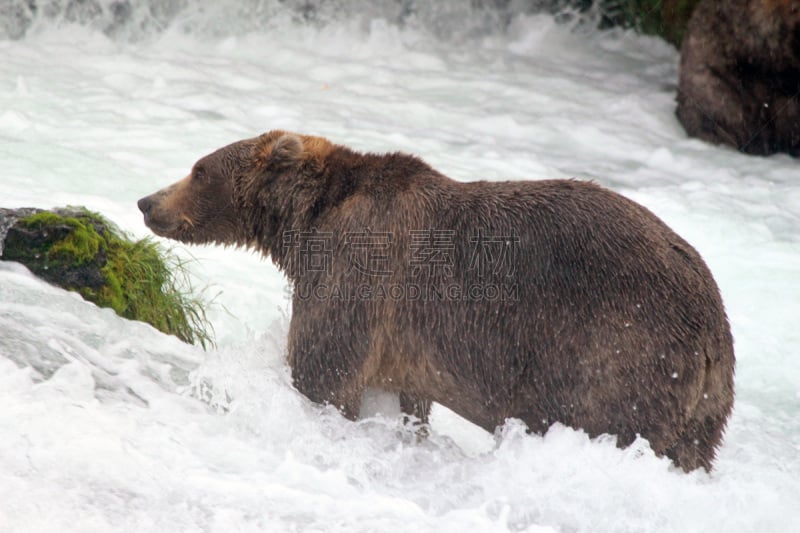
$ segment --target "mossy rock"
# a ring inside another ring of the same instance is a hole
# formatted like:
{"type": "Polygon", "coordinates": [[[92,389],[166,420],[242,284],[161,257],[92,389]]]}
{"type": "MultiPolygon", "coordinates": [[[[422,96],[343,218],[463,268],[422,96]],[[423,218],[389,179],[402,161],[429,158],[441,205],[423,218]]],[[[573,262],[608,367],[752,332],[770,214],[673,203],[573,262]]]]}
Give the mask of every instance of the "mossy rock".
{"type": "Polygon", "coordinates": [[[602,18],[601,27],[611,27],[616,26],[635,29],[639,33],[659,36],[679,47],[685,34],[690,16],[700,0],[554,0],[559,7],[569,6],[584,11],[594,6],[600,13],[602,18]]]}
{"type": "Polygon", "coordinates": [[[678,47],[680,46],[686,33],[690,18],[695,8],[700,0],[664,0],[661,9],[661,26],[658,34],[663,36],[664,38],[678,47]]]}
{"type": "Polygon", "coordinates": [[[644,34],[660,36],[679,48],[686,31],[690,17],[699,0],[605,0],[605,2],[614,2],[622,5],[622,11],[624,24],[634,28],[644,34]]]}
{"type": "Polygon", "coordinates": [[[35,209],[9,210],[0,208],[0,259],[23,263],[35,274],[49,282],[75,292],[99,306],[112,308],[120,316],[149,323],[165,333],[172,334],[189,343],[198,343],[205,347],[213,342],[204,308],[204,302],[192,293],[184,263],[161,248],[158,243],[149,239],[133,241],[111,223],[99,215],[82,208],[66,208],[46,211],[35,209]]]}

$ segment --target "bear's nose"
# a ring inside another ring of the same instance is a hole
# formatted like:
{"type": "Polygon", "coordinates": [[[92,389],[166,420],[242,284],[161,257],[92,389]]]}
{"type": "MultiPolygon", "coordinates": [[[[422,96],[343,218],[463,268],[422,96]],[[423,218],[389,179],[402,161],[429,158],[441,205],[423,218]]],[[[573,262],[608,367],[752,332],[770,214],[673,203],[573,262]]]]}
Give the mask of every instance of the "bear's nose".
{"type": "Polygon", "coordinates": [[[139,199],[137,203],[138,207],[143,214],[147,215],[152,208],[153,202],[150,196],[139,199]]]}

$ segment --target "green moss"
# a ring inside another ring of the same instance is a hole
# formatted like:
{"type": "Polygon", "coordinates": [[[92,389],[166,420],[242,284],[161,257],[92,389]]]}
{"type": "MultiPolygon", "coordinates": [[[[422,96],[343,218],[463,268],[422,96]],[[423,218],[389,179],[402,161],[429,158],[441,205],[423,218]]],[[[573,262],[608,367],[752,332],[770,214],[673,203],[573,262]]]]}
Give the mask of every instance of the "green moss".
{"type": "MultiPolygon", "coordinates": [[[[188,343],[200,343],[204,348],[214,343],[204,309],[206,303],[192,290],[186,263],[150,239],[132,241],[118,229],[98,214],[83,210],[71,209],[63,215],[58,212],[40,212],[20,220],[18,224],[32,230],[40,230],[36,238],[26,241],[26,250],[6,250],[5,255],[13,254],[15,259],[23,262],[38,274],[48,272],[50,281],[55,269],[75,269],[82,266],[96,267],[93,273],[101,279],[100,283],[69,283],[66,288],[77,291],[85,298],[100,306],[112,308],[116,313],[126,318],[143,321],[166,333],[175,335],[188,343]]],[[[83,273],[81,277],[73,274],[69,279],[92,279],[91,275],[83,273]]]]}
{"type": "MultiPolygon", "coordinates": [[[[93,225],[88,224],[76,217],[70,216],[64,216],[51,212],[43,211],[22,219],[18,222],[29,229],[60,228],[66,232],[66,236],[53,243],[48,243],[43,251],[49,260],[56,264],[64,262],[79,264],[84,264],[95,259],[105,243],[104,239],[98,234],[93,225]]],[[[91,218],[92,214],[87,211],[86,218],[91,218]]]]}
{"type": "Polygon", "coordinates": [[[88,262],[95,258],[103,245],[104,241],[91,226],[77,226],[67,239],[65,239],[56,244],[50,251],[51,256],[67,258],[72,258],[79,262],[88,262]]]}

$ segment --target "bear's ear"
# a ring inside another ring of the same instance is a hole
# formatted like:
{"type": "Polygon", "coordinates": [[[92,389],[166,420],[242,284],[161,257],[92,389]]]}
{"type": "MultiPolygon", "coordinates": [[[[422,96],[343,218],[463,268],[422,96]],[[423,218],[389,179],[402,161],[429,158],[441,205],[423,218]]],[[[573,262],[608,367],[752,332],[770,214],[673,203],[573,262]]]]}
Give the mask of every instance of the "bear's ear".
{"type": "Polygon", "coordinates": [[[304,148],[302,139],[298,135],[282,132],[274,131],[259,137],[254,148],[254,157],[257,167],[261,169],[280,170],[285,170],[299,165],[302,161],[304,148]]]}
{"type": "Polygon", "coordinates": [[[272,145],[271,154],[269,158],[270,163],[278,168],[288,168],[298,165],[302,159],[304,148],[303,141],[297,135],[291,134],[284,134],[275,141],[272,145]]]}

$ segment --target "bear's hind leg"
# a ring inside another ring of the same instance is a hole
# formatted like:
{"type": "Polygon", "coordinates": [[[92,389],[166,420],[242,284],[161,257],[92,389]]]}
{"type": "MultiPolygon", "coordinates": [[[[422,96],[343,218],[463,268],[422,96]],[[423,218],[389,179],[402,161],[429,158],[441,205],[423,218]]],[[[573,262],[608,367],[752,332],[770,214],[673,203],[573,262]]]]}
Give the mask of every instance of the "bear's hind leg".
{"type": "Polygon", "coordinates": [[[690,420],[686,429],[675,444],[665,450],[665,455],[685,471],[689,472],[701,467],[707,471],[711,470],[717,447],[721,441],[726,419],[725,417],[709,417],[702,420],[694,419],[690,420]]]}
{"type": "Polygon", "coordinates": [[[429,416],[432,402],[428,399],[424,399],[407,392],[400,392],[399,396],[401,409],[404,414],[404,421],[406,424],[413,423],[417,428],[417,434],[422,437],[427,436],[428,431],[427,427],[429,423],[429,416]],[[415,419],[412,421],[411,417],[415,419]]]}
{"type": "MultiPolygon", "coordinates": [[[[711,470],[716,451],[722,440],[723,434],[733,403],[733,373],[726,373],[709,361],[707,368],[702,397],[676,442],[664,450],[664,454],[684,470],[688,472],[702,466],[707,472],[711,470]]],[[[733,357],[731,352],[728,357],[733,357]]]]}

